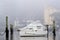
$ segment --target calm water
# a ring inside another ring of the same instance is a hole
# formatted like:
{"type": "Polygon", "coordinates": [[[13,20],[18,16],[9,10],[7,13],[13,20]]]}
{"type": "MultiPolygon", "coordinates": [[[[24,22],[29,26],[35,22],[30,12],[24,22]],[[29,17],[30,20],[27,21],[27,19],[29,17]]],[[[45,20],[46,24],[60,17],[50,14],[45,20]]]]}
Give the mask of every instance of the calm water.
{"type": "MultiPolygon", "coordinates": [[[[14,31],[14,36],[13,40],[47,40],[47,37],[20,37],[18,32],[16,31],[14,31]]],[[[60,40],[60,28],[56,33],[56,40],[60,40]]],[[[5,35],[1,36],[0,35],[0,40],[5,40],[5,35]]],[[[51,35],[53,34],[48,35],[52,37],[51,38],[53,37],[51,35]]],[[[50,38],[50,40],[51,40],[51,39],[50,38]]]]}

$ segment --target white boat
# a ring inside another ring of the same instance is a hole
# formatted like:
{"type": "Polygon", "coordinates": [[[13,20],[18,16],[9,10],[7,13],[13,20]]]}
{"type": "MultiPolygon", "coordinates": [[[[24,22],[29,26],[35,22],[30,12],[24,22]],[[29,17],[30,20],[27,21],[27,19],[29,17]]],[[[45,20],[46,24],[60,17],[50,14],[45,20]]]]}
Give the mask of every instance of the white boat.
{"type": "Polygon", "coordinates": [[[17,30],[20,30],[19,33],[20,36],[23,37],[35,37],[36,36],[37,37],[42,36],[46,36],[47,35],[47,31],[45,26],[44,26],[39,22],[35,22],[31,23],[25,27],[17,30]]]}

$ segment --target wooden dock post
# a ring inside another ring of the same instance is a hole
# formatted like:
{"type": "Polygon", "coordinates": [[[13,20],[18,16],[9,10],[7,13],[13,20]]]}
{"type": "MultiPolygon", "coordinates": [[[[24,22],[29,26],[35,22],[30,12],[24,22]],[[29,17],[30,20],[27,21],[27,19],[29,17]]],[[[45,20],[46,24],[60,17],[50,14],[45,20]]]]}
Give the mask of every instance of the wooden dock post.
{"type": "Polygon", "coordinates": [[[10,24],[10,40],[13,40],[13,26],[14,25],[10,24]]]}
{"type": "Polygon", "coordinates": [[[56,34],[55,22],[55,20],[53,20],[53,40],[55,40],[56,34]]]}
{"type": "Polygon", "coordinates": [[[50,25],[46,25],[47,29],[47,40],[49,40],[49,33],[48,26],[50,25]]]}
{"type": "Polygon", "coordinates": [[[9,40],[9,35],[8,24],[8,16],[6,16],[6,31],[5,29],[6,35],[6,40],[9,40]]]}

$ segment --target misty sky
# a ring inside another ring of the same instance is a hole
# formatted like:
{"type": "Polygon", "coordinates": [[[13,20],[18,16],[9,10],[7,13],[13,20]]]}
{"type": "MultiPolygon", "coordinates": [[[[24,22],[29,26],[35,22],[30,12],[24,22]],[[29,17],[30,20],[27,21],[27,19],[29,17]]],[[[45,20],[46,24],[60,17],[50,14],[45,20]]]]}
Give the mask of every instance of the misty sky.
{"type": "Polygon", "coordinates": [[[44,8],[48,6],[51,6],[57,9],[60,9],[60,0],[0,0],[0,21],[4,20],[2,21],[4,21],[6,15],[9,16],[9,20],[10,22],[16,20],[16,19],[21,20],[26,19],[24,20],[28,19],[32,19],[36,20],[39,19],[39,20],[43,19],[44,8]]]}

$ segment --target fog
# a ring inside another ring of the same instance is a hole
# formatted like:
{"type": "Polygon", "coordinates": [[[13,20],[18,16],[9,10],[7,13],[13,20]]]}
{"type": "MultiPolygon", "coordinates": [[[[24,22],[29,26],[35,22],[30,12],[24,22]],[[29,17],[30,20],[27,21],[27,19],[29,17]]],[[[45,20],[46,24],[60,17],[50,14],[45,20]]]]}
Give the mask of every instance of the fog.
{"type": "MultiPolygon", "coordinates": [[[[9,22],[12,23],[17,19],[20,21],[23,20],[29,20],[27,19],[34,20],[41,20],[41,22],[44,18],[44,8],[48,6],[55,7],[53,8],[60,9],[60,5],[58,4],[60,4],[60,0],[0,0],[0,26],[2,24],[3,26],[3,22],[5,25],[5,17],[8,16],[9,18],[9,22]]],[[[58,15],[58,14],[57,13],[57,15],[58,15]]]]}

